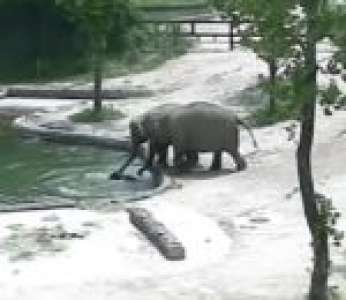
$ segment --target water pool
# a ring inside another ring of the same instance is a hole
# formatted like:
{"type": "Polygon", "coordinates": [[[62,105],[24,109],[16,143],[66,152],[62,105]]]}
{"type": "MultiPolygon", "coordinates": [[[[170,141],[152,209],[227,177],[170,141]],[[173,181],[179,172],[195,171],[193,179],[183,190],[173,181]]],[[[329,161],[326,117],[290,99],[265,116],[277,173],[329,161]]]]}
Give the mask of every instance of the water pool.
{"type": "MultiPolygon", "coordinates": [[[[37,138],[22,138],[7,126],[0,126],[0,209],[8,206],[12,207],[37,204],[60,205],[66,203],[73,203],[85,207],[97,207],[113,201],[120,202],[139,197],[144,194],[150,193],[152,189],[152,182],[150,176],[134,181],[114,181],[108,180],[108,175],[121,164],[128,154],[124,152],[119,152],[109,149],[102,149],[90,146],[75,146],[52,143],[42,141],[37,138]]],[[[134,175],[138,167],[130,166],[126,173],[134,175]]]]}

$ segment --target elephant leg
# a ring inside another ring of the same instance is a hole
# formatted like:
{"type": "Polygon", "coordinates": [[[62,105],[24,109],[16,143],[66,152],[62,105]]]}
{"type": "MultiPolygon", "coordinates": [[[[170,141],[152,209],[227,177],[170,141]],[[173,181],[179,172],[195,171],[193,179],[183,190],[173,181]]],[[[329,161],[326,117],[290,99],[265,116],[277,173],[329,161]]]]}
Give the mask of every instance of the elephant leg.
{"type": "Polygon", "coordinates": [[[156,152],[157,147],[156,146],[154,143],[150,142],[149,145],[149,153],[144,165],[144,166],[137,171],[137,173],[140,177],[142,175],[144,171],[149,169],[152,168],[153,164],[153,162],[156,152]]]}
{"type": "Polygon", "coordinates": [[[229,153],[233,158],[237,166],[237,171],[241,171],[247,168],[247,164],[245,160],[240,154],[238,151],[229,151],[229,153]]]}
{"type": "Polygon", "coordinates": [[[167,168],[168,166],[168,146],[166,145],[158,147],[161,148],[158,150],[159,154],[159,162],[158,160],[159,165],[164,167],[167,168]]]}
{"type": "Polygon", "coordinates": [[[221,169],[222,165],[222,151],[215,151],[213,155],[213,159],[212,164],[210,168],[210,170],[214,171],[219,170],[221,169]]]}
{"type": "Polygon", "coordinates": [[[198,152],[194,151],[188,151],[186,154],[187,162],[189,166],[194,167],[198,164],[199,158],[198,152]]]}
{"type": "Polygon", "coordinates": [[[176,170],[179,170],[183,169],[184,163],[183,158],[184,152],[180,151],[176,149],[174,149],[174,166],[176,170]]]}

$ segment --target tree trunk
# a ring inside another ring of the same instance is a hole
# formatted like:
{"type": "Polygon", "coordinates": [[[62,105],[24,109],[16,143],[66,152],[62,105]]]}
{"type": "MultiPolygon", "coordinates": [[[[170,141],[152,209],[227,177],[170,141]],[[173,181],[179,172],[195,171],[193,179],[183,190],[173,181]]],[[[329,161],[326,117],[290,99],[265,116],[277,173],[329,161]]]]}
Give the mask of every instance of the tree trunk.
{"type": "Polygon", "coordinates": [[[102,109],[102,88],[103,66],[103,58],[106,47],[106,41],[105,37],[99,34],[99,36],[93,39],[94,64],[94,111],[97,113],[101,111],[102,109]]]}
{"type": "Polygon", "coordinates": [[[303,72],[303,80],[300,84],[299,93],[302,98],[303,104],[301,115],[301,125],[300,142],[297,153],[298,174],[305,216],[311,234],[314,259],[314,269],[312,275],[309,296],[309,300],[328,300],[328,279],[329,259],[328,232],[321,224],[321,216],[315,194],[314,185],[311,168],[311,151],[313,143],[315,123],[315,115],[317,91],[317,80],[316,47],[317,39],[316,28],[317,4],[315,0],[306,0],[303,5],[307,18],[307,39],[304,51],[305,64],[303,72]]]}
{"type": "Polygon", "coordinates": [[[328,235],[327,231],[323,229],[324,233],[320,232],[320,235],[314,239],[313,247],[314,249],[314,267],[311,279],[310,289],[309,296],[309,300],[325,300],[329,299],[328,296],[328,283],[329,261],[329,256],[328,235]]]}
{"type": "Polygon", "coordinates": [[[276,108],[276,103],[274,89],[275,89],[276,81],[277,65],[275,61],[276,60],[271,60],[269,64],[270,78],[270,89],[269,110],[270,114],[273,114],[275,112],[276,108]]]}
{"type": "Polygon", "coordinates": [[[101,62],[100,58],[96,58],[95,56],[94,75],[94,111],[98,113],[99,112],[102,110],[102,69],[101,62]]]}

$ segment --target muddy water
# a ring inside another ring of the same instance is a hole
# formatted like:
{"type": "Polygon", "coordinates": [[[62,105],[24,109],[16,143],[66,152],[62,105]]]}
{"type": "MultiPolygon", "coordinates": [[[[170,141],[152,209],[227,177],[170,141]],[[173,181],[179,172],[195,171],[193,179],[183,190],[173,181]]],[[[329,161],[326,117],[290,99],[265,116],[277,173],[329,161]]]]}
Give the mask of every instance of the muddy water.
{"type": "MultiPolygon", "coordinates": [[[[128,154],[111,150],[106,150],[88,146],[69,146],[41,141],[36,138],[21,138],[7,125],[1,124],[0,129],[0,207],[16,205],[44,203],[52,204],[77,203],[83,206],[97,206],[110,200],[120,202],[133,198],[139,197],[144,193],[148,193],[151,189],[152,184],[149,177],[144,177],[140,180],[134,181],[108,181],[109,174],[122,163],[128,154]]],[[[134,175],[137,168],[133,165],[127,172],[134,175]]]]}

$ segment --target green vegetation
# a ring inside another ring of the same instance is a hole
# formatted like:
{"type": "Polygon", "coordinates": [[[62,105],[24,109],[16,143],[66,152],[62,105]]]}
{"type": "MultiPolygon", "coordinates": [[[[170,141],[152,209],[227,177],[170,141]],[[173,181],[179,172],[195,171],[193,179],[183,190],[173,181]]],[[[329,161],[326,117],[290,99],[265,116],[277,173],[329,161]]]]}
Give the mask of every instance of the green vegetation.
{"type": "Polygon", "coordinates": [[[138,19],[133,8],[128,0],[56,0],[57,7],[62,9],[67,18],[71,19],[78,29],[85,33],[88,40],[88,49],[92,56],[92,63],[94,75],[94,92],[95,90],[94,107],[94,111],[101,111],[102,107],[102,99],[101,97],[104,61],[107,50],[111,42],[109,37],[116,36],[118,43],[111,48],[117,51],[127,50],[129,45],[126,43],[127,39],[126,37],[130,34],[131,28],[135,26],[138,19]]]}
{"type": "MultiPolygon", "coordinates": [[[[81,15],[74,17],[64,9],[56,9],[55,0],[2,0],[0,4],[0,39],[2,43],[0,50],[0,83],[41,82],[63,79],[74,80],[92,79],[95,70],[93,56],[94,51],[90,45],[90,32],[80,21],[81,15]]],[[[131,72],[140,72],[156,66],[172,56],[184,53],[188,45],[184,40],[173,37],[168,33],[163,33],[158,36],[152,34],[152,28],[132,24],[133,20],[141,17],[137,11],[133,11],[129,17],[114,17],[118,22],[111,21],[107,23],[114,27],[107,36],[107,46],[103,58],[107,63],[103,63],[105,76],[115,76],[127,74],[131,72]]],[[[67,4],[74,3],[67,0],[67,4]]]]}
{"type": "Polygon", "coordinates": [[[140,7],[186,7],[201,6],[207,6],[208,4],[208,0],[173,0],[169,1],[165,0],[133,0],[134,4],[140,7]]]}
{"type": "Polygon", "coordinates": [[[245,30],[241,41],[243,45],[253,49],[256,54],[267,63],[269,72],[271,89],[269,89],[270,100],[268,108],[274,115],[276,108],[276,101],[274,91],[276,83],[278,70],[281,64],[285,64],[285,60],[295,55],[295,47],[294,49],[295,40],[290,37],[291,31],[297,21],[297,16],[286,12],[294,9],[296,2],[291,0],[287,1],[276,1],[258,0],[255,4],[250,0],[235,0],[228,2],[217,0],[213,0],[214,4],[220,9],[225,10],[228,14],[246,19],[251,20],[251,25],[245,30]],[[255,39],[252,37],[262,37],[255,39]]]}
{"type": "Polygon", "coordinates": [[[114,109],[112,105],[106,106],[104,105],[100,111],[96,111],[93,109],[88,108],[82,111],[71,116],[70,119],[75,122],[84,123],[89,123],[100,122],[110,120],[117,120],[125,118],[125,116],[121,111],[114,109]]]}
{"type": "MultiPolygon", "coordinates": [[[[295,101],[294,89],[290,80],[284,79],[277,79],[274,86],[270,81],[258,85],[255,89],[256,91],[255,95],[256,99],[251,102],[258,103],[260,102],[259,96],[262,99],[268,99],[268,103],[270,101],[270,97],[275,97],[275,111],[268,109],[268,106],[261,107],[253,112],[249,117],[251,122],[256,126],[262,126],[271,125],[281,121],[290,120],[299,120],[299,112],[301,108],[299,101],[295,101]]],[[[250,97],[245,94],[240,97],[250,97]]],[[[243,102],[247,99],[241,100],[243,102]]]]}

